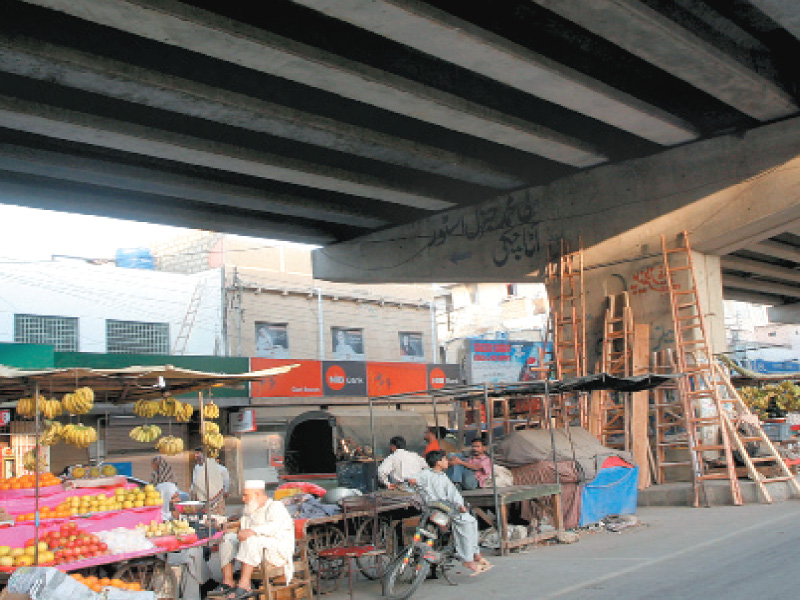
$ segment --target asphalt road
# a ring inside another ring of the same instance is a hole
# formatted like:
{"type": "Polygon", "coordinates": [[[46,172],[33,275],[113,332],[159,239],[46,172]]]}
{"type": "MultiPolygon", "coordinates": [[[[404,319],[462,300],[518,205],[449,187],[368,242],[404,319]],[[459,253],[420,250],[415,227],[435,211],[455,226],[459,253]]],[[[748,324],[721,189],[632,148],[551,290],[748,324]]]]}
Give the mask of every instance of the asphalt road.
{"type": "MultiPolygon", "coordinates": [[[[648,599],[669,600],[771,600],[797,597],[800,551],[800,501],[795,500],[771,505],[753,505],[707,508],[663,507],[641,508],[639,515],[644,525],[615,534],[607,532],[586,533],[577,544],[542,547],[504,558],[490,557],[496,568],[477,577],[458,577],[459,586],[452,587],[438,581],[427,581],[413,599],[418,600],[460,600],[478,598],[512,598],[544,600],[567,598],[574,600],[648,599]]],[[[378,596],[380,591],[374,584],[358,583],[356,592],[357,597],[378,596]]]]}

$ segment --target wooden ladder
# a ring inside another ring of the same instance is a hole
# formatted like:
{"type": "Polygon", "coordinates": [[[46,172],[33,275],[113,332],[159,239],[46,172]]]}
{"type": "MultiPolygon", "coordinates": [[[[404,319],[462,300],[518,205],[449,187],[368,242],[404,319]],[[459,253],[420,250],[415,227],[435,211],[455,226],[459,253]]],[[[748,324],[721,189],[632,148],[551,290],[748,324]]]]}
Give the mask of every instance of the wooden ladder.
{"type": "MultiPolygon", "coordinates": [[[[669,249],[662,235],[662,249],[673,318],[677,350],[678,368],[685,375],[679,383],[684,402],[688,439],[693,457],[693,471],[698,482],[714,479],[729,479],[735,505],[741,504],[742,500],[733,457],[733,447],[745,465],[749,476],[756,484],[763,501],[771,503],[772,499],[765,485],[772,482],[788,482],[795,496],[800,496],[800,486],[772,443],[763,431],[757,416],[753,414],[741,399],[724,370],[713,358],[707,340],[705,321],[700,305],[688,233],[683,231],[676,248],[669,249]],[[726,466],[722,472],[712,472],[707,469],[703,454],[709,451],[722,451],[726,466]],[[767,478],[756,467],[770,462],[777,466],[780,476],[767,478]],[[750,458],[745,445],[756,442],[764,454],[750,458]],[[718,427],[720,441],[704,439],[704,434],[718,427]]],[[[699,505],[699,496],[696,485],[695,505],[699,505]]]]}
{"type": "MultiPolygon", "coordinates": [[[[562,238],[558,261],[551,261],[548,266],[546,281],[551,308],[551,326],[556,378],[560,380],[578,377],[586,375],[586,325],[583,251],[581,246],[577,251],[570,251],[567,243],[562,238]]],[[[559,406],[554,407],[553,413],[563,425],[575,419],[585,428],[588,424],[587,394],[560,394],[559,406]]]]}
{"type": "MultiPolygon", "coordinates": [[[[608,306],[605,312],[604,322],[601,367],[602,372],[620,376],[630,376],[632,372],[633,346],[634,335],[633,316],[627,291],[615,296],[607,296],[608,306]]],[[[630,412],[628,404],[629,394],[604,391],[600,396],[600,441],[605,446],[626,450],[630,450],[630,441],[628,419],[630,412]]]]}
{"type": "MultiPolygon", "coordinates": [[[[655,479],[657,483],[663,483],[668,480],[667,473],[678,467],[688,466],[694,471],[693,460],[676,460],[666,454],[671,450],[690,450],[687,435],[688,428],[686,420],[687,411],[684,405],[684,396],[680,393],[678,381],[663,384],[651,391],[653,417],[655,433],[654,439],[655,479]]],[[[667,349],[653,354],[651,371],[662,374],[673,374],[678,372],[673,349],[667,349]]]]}

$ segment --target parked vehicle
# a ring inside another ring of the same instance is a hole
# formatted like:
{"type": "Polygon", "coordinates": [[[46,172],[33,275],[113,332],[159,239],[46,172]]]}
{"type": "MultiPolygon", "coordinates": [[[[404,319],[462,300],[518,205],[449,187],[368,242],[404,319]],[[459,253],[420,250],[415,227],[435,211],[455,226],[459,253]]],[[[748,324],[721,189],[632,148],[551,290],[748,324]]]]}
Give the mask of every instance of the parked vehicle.
{"type": "Polygon", "coordinates": [[[429,575],[432,569],[443,576],[450,585],[456,585],[449,577],[449,571],[457,564],[451,524],[453,519],[458,513],[457,507],[448,503],[435,501],[425,505],[410,543],[397,554],[388,565],[384,575],[384,595],[391,600],[405,600],[413,595],[429,575]]]}

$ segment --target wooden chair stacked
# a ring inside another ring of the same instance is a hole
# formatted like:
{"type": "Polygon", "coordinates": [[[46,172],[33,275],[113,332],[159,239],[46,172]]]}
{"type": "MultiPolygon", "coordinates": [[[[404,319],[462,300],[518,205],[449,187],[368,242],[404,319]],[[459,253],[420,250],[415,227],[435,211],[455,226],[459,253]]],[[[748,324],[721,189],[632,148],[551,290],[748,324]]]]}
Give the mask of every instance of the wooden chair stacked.
{"type": "Polygon", "coordinates": [[[371,579],[380,579],[382,587],[387,553],[390,549],[386,539],[381,539],[382,528],[380,523],[378,497],[374,494],[364,496],[345,498],[340,501],[342,509],[342,524],[344,529],[345,541],[343,546],[328,548],[319,551],[317,558],[317,575],[316,588],[319,596],[323,593],[321,586],[323,579],[330,580],[330,573],[335,574],[334,580],[337,584],[340,575],[347,571],[348,577],[350,599],[353,600],[353,588],[356,571],[359,570],[371,579]]]}
{"type": "MultiPolygon", "coordinates": [[[[627,291],[618,295],[607,297],[608,305],[605,313],[601,367],[602,372],[620,376],[630,376],[632,372],[634,333],[633,316],[627,291]]],[[[630,449],[628,420],[629,414],[628,405],[629,394],[604,391],[600,396],[601,401],[600,420],[600,439],[604,446],[626,450],[630,449]]]]}
{"type": "MultiPolygon", "coordinates": [[[[584,376],[587,372],[586,363],[586,323],[583,249],[571,252],[566,242],[562,240],[558,262],[549,263],[546,281],[551,308],[551,329],[556,378],[560,380],[584,376]]],[[[556,419],[558,425],[563,426],[575,422],[584,427],[588,427],[588,417],[587,394],[561,394],[558,404],[552,407],[551,413],[556,419]]]]}
{"type": "Polygon", "coordinates": [[[253,580],[260,583],[257,597],[261,600],[296,600],[311,599],[313,596],[311,576],[308,558],[307,542],[303,539],[297,540],[294,558],[294,572],[291,582],[287,583],[283,568],[270,565],[264,558],[262,564],[253,574],[253,580]]]}
{"type": "Polygon", "coordinates": [[[684,374],[679,383],[685,414],[687,438],[691,456],[694,485],[694,506],[700,506],[700,491],[705,492],[704,482],[714,479],[728,480],[734,504],[742,505],[742,498],[733,456],[733,448],[745,464],[749,476],[756,484],[765,503],[772,500],[765,483],[788,481],[794,494],[800,496],[800,486],[761,427],[758,418],[750,412],[732,385],[727,375],[714,359],[707,340],[705,320],[700,304],[688,232],[682,232],[675,247],[669,249],[662,235],[662,251],[675,335],[676,354],[679,371],[684,374]],[[756,469],[757,465],[775,465],[781,474],[777,477],[766,477],[756,469]],[[706,459],[710,453],[720,454],[724,464],[718,469],[711,468],[711,461],[706,459]],[[747,444],[758,444],[762,455],[752,459],[747,450],[747,444]]]}

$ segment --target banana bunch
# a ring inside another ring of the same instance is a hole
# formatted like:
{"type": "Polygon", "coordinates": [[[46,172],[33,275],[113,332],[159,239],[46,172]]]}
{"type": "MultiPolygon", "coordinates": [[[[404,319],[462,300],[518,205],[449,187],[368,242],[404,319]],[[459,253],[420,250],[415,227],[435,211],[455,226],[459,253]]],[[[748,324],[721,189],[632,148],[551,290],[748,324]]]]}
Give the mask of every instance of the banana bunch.
{"type": "Polygon", "coordinates": [[[164,416],[169,417],[175,417],[177,406],[180,403],[170,396],[168,396],[161,399],[159,403],[159,413],[164,416]]]}
{"type": "Polygon", "coordinates": [[[78,415],[87,413],[92,409],[94,401],[94,393],[92,389],[87,387],[82,387],[75,390],[75,392],[65,395],[62,400],[63,408],[73,415],[78,415]]]}
{"type": "Polygon", "coordinates": [[[48,471],[47,462],[44,456],[40,455],[38,457],[38,469],[37,466],[37,450],[35,449],[27,452],[23,455],[23,467],[30,471],[38,470],[40,472],[48,471]]]}
{"type": "Polygon", "coordinates": [[[50,399],[40,398],[40,409],[45,419],[51,420],[59,416],[63,413],[63,407],[61,402],[56,399],[50,399]]]}
{"type": "Polygon", "coordinates": [[[217,450],[221,449],[224,445],[224,438],[221,434],[217,433],[206,433],[203,437],[203,442],[206,447],[212,449],[217,450]]]}
{"type": "Polygon", "coordinates": [[[45,421],[45,427],[39,439],[39,443],[44,446],[48,446],[53,445],[60,440],[63,427],[61,423],[56,421],[45,421]]]}
{"type": "Polygon", "coordinates": [[[184,448],[183,439],[173,436],[166,436],[159,439],[155,446],[158,451],[163,454],[172,456],[178,454],[183,451],[184,448]]]}
{"type": "Polygon", "coordinates": [[[204,423],[203,434],[214,434],[220,432],[218,424],[213,422],[207,421],[204,423]]]}
{"type": "Polygon", "coordinates": [[[191,420],[194,409],[190,404],[186,403],[176,402],[177,406],[176,405],[175,417],[178,422],[188,422],[191,420]]]}
{"type": "MultiPolygon", "coordinates": [[[[37,403],[35,398],[31,397],[32,398],[22,398],[17,401],[16,410],[19,416],[33,418],[37,409],[37,403]]],[[[42,397],[39,398],[38,408],[42,408],[42,397]]]]}
{"type": "Polygon", "coordinates": [[[92,427],[80,425],[68,424],[62,427],[61,436],[66,442],[81,448],[86,448],[92,443],[96,442],[98,438],[96,430],[92,427]]]}
{"type": "Polygon", "coordinates": [[[220,412],[218,406],[212,402],[207,403],[209,404],[205,404],[203,411],[203,415],[205,419],[218,419],[220,412]]]}
{"type": "Polygon", "coordinates": [[[151,418],[160,413],[160,402],[156,400],[148,400],[142,399],[135,402],[133,410],[135,415],[146,418],[151,418]]]}
{"type": "Polygon", "coordinates": [[[150,443],[156,440],[161,434],[161,428],[155,425],[136,426],[130,431],[129,436],[136,441],[144,443],[150,443]]]}
{"type": "Polygon", "coordinates": [[[218,449],[208,449],[207,447],[206,452],[207,457],[216,459],[218,458],[220,453],[218,449]]]}

